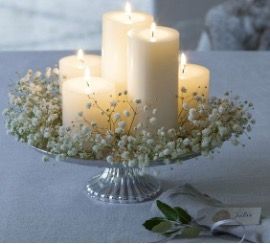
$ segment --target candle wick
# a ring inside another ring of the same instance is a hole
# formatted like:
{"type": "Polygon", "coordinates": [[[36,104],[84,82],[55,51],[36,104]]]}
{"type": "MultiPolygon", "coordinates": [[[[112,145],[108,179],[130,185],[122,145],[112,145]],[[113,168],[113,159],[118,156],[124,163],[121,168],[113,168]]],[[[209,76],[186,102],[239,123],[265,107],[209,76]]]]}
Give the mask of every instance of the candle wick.
{"type": "Polygon", "coordinates": [[[185,72],[186,64],[182,65],[182,74],[186,73],[185,72]]]}
{"type": "Polygon", "coordinates": [[[131,21],[131,14],[129,14],[128,16],[130,23],[131,21]]]}
{"type": "Polygon", "coordinates": [[[79,59],[79,63],[78,66],[79,68],[84,69],[85,67],[85,60],[83,59],[79,59]]]}

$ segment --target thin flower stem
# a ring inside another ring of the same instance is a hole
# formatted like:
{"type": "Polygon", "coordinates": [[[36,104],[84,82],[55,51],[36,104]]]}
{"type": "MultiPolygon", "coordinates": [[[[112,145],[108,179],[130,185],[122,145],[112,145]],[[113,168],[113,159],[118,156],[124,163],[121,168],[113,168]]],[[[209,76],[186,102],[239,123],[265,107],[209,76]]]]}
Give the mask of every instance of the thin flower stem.
{"type": "Polygon", "coordinates": [[[132,119],[128,132],[128,135],[130,135],[131,130],[134,123],[135,119],[137,115],[137,113],[135,112],[132,119]]]}
{"type": "Polygon", "coordinates": [[[130,135],[131,131],[132,128],[135,121],[136,117],[138,113],[137,114],[136,108],[135,110],[129,101],[127,102],[129,106],[132,110],[133,112],[133,116],[130,126],[128,130],[128,135],[130,135]]]}

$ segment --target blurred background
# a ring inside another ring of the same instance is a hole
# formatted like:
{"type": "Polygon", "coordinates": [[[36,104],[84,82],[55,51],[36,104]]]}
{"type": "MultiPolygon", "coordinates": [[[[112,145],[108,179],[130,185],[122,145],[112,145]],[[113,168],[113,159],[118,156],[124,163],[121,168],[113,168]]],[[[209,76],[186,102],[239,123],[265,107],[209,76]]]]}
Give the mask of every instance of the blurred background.
{"type": "MultiPolygon", "coordinates": [[[[197,50],[201,51],[218,50],[270,50],[270,0],[130,0],[134,9],[149,12],[155,15],[157,23],[178,29],[181,33],[181,45],[183,50],[197,50]]],[[[124,9],[125,0],[14,0],[0,0],[0,51],[11,50],[64,50],[81,48],[91,50],[99,50],[101,41],[101,18],[103,13],[112,10],[124,9]]]]}

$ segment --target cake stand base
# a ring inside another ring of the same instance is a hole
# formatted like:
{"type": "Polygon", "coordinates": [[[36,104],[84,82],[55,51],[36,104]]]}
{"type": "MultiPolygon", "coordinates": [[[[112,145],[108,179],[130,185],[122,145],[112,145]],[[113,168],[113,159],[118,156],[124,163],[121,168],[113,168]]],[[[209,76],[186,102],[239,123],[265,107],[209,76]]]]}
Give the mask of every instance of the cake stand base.
{"type": "Polygon", "coordinates": [[[86,191],[89,197],[102,201],[112,203],[124,203],[124,204],[141,202],[153,199],[157,196],[161,189],[160,182],[154,177],[144,173],[141,169],[138,168],[120,167],[118,168],[107,168],[99,175],[94,177],[90,180],[86,186],[86,191]]]}

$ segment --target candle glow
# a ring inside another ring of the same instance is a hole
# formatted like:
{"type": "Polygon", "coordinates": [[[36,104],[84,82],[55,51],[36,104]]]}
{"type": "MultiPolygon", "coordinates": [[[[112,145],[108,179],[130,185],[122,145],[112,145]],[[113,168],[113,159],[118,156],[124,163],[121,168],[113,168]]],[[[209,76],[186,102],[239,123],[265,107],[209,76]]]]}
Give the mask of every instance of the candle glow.
{"type": "Polygon", "coordinates": [[[75,123],[76,125],[82,124],[89,127],[89,123],[93,121],[103,128],[107,128],[107,121],[101,113],[100,110],[94,107],[90,109],[86,106],[90,101],[91,103],[91,98],[97,101],[100,107],[105,108],[109,106],[110,102],[110,95],[114,93],[114,87],[112,83],[105,80],[99,77],[91,76],[91,69],[87,68],[83,70],[84,74],[79,77],[66,80],[62,85],[61,89],[62,93],[62,113],[63,125],[70,128],[75,131],[79,128],[74,127],[75,123]],[[83,114],[83,118],[78,117],[79,112],[83,114]]]}
{"type": "MultiPolygon", "coordinates": [[[[199,65],[193,64],[187,64],[186,56],[182,53],[181,60],[179,66],[179,84],[178,82],[179,92],[178,97],[182,98],[178,100],[178,105],[179,109],[182,109],[184,105],[189,108],[196,108],[199,103],[196,98],[197,96],[202,97],[207,101],[208,99],[209,91],[210,71],[205,67],[199,65]]],[[[181,114],[180,118],[181,120],[185,119],[188,115],[187,110],[181,114]]]]}
{"type": "Polygon", "coordinates": [[[60,73],[61,81],[65,80],[84,76],[84,72],[86,67],[90,67],[92,75],[96,77],[100,77],[101,75],[101,57],[97,55],[93,55],[85,54],[83,50],[79,49],[74,55],[64,57],[59,60],[59,69],[60,73]]]}

